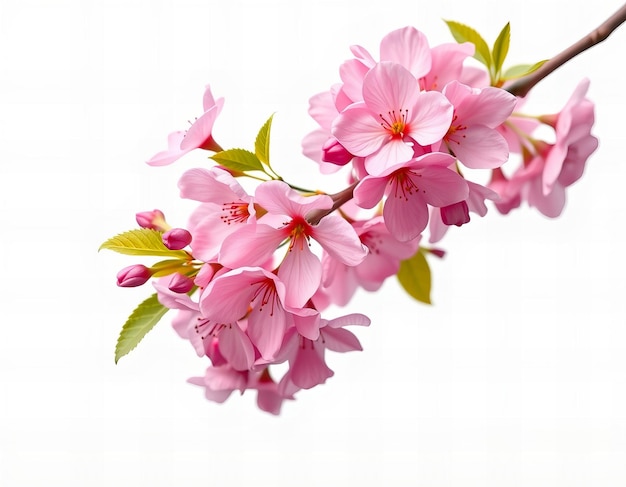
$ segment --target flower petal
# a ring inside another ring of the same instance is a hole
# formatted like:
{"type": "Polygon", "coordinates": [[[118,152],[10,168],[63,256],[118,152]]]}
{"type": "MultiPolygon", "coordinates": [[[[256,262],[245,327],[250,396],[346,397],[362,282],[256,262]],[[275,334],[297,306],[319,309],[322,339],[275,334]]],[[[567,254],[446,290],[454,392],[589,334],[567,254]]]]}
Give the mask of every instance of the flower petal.
{"type": "Polygon", "coordinates": [[[285,284],[286,288],[285,305],[292,307],[299,308],[303,307],[319,287],[321,282],[322,272],[322,268],[321,263],[316,255],[312,253],[304,236],[294,241],[278,270],[278,276],[285,284]]]}
{"type": "Polygon", "coordinates": [[[349,108],[345,110],[338,116],[333,124],[331,131],[333,136],[351,153],[357,156],[367,156],[374,153],[379,150],[383,143],[390,139],[390,135],[373,116],[372,112],[365,107],[361,105],[349,108]]]}
{"type": "Polygon", "coordinates": [[[361,242],[353,227],[344,219],[336,215],[328,215],[320,221],[318,225],[312,227],[312,237],[334,258],[347,265],[352,266],[358,265],[364,259],[367,254],[367,249],[361,242]]]}

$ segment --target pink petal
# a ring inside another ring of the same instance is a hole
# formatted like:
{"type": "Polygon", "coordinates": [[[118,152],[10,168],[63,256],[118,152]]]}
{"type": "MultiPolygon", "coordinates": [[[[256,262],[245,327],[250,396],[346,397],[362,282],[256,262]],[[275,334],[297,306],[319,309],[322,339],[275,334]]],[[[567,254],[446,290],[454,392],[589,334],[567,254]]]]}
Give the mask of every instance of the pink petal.
{"type": "Polygon", "coordinates": [[[241,329],[237,323],[232,323],[219,333],[219,347],[222,354],[231,366],[236,370],[247,370],[251,368],[254,362],[255,356],[254,349],[250,340],[246,334],[241,329]]]}
{"type": "Polygon", "coordinates": [[[453,112],[453,107],[444,95],[438,92],[432,91],[430,92],[421,92],[415,104],[409,107],[409,116],[410,118],[408,135],[415,139],[422,146],[433,144],[440,141],[448,131],[452,120],[453,112]]]}
{"type": "Polygon", "coordinates": [[[328,215],[319,222],[313,229],[312,236],[323,248],[327,252],[334,258],[347,265],[352,266],[358,265],[364,259],[367,254],[367,248],[362,244],[353,227],[344,219],[336,215],[328,215]]]}
{"type": "Polygon", "coordinates": [[[386,143],[375,153],[367,157],[365,162],[365,166],[369,174],[374,175],[379,175],[385,171],[390,167],[408,161],[414,156],[414,152],[413,148],[401,139],[397,138],[393,138],[386,143]]]}
{"type": "Polygon", "coordinates": [[[459,174],[452,170],[436,166],[434,167],[426,167],[419,171],[422,177],[419,181],[420,192],[427,203],[436,207],[441,207],[450,205],[465,200],[469,195],[469,190],[466,181],[459,174]]]}
{"type": "Polygon", "coordinates": [[[331,130],[333,136],[351,153],[357,156],[367,156],[377,151],[384,143],[390,139],[389,133],[380,124],[374,117],[370,110],[361,105],[346,109],[336,118],[331,130]]]}
{"type": "Polygon", "coordinates": [[[406,197],[401,190],[396,191],[397,183],[393,182],[391,193],[385,202],[383,213],[385,224],[393,236],[400,241],[405,242],[417,238],[425,228],[428,222],[428,210],[426,202],[421,192],[414,193],[406,197]]]}
{"type": "Polygon", "coordinates": [[[299,308],[303,307],[319,287],[321,282],[322,272],[322,268],[321,263],[316,255],[312,253],[305,238],[301,236],[289,249],[286,256],[280,266],[278,272],[278,276],[285,284],[286,288],[285,305],[292,307],[299,308]]]}
{"type": "Polygon", "coordinates": [[[284,233],[268,225],[260,224],[251,224],[247,225],[242,225],[225,239],[222,244],[218,261],[223,265],[230,268],[234,268],[242,266],[250,266],[261,265],[271,258],[273,254],[280,244],[286,237],[284,233]]]}
{"type": "Polygon", "coordinates": [[[401,110],[413,107],[418,100],[419,88],[416,79],[407,69],[400,65],[388,62],[381,62],[368,72],[363,82],[363,98],[367,107],[376,119],[376,122],[380,123],[379,117],[394,118],[393,111],[399,114],[401,110]]]}
{"type": "Polygon", "coordinates": [[[185,150],[181,150],[180,145],[185,136],[185,133],[181,131],[175,131],[177,132],[170,133],[168,137],[168,149],[164,151],[159,152],[149,159],[146,163],[152,166],[163,166],[168,165],[174,162],[191,150],[192,149],[185,150]]]}
{"type": "Polygon", "coordinates": [[[355,202],[359,207],[367,209],[372,208],[380,202],[384,195],[388,183],[388,179],[384,177],[372,177],[368,176],[362,179],[355,189],[353,195],[355,202]]]}
{"type": "Polygon", "coordinates": [[[215,105],[206,112],[191,125],[180,145],[181,150],[190,150],[199,148],[205,144],[212,134],[212,130],[220,108],[219,106],[215,105]]]}
{"type": "Polygon", "coordinates": [[[368,326],[371,324],[371,320],[365,315],[358,313],[354,313],[346,315],[331,320],[327,320],[326,327],[335,328],[339,328],[347,326],[368,326]]]}
{"type": "Polygon", "coordinates": [[[293,313],[294,322],[297,332],[304,337],[314,341],[319,337],[320,331],[321,318],[318,311],[310,308],[303,308],[293,313]]]}
{"type": "Polygon", "coordinates": [[[461,44],[453,43],[447,43],[436,46],[431,49],[432,63],[431,70],[422,80],[424,89],[428,91],[434,90],[441,91],[447,83],[460,77],[463,69],[463,61],[468,57],[473,55],[475,51],[474,43],[466,42],[461,44]]]}
{"type": "Polygon", "coordinates": [[[464,166],[474,169],[491,169],[499,167],[507,161],[509,156],[509,149],[505,139],[498,131],[481,125],[475,125],[455,133],[449,139],[447,145],[464,166]]]}
{"type": "Polygon", "coordinates": [[[203,108],[204,112],[208,111],[214,106],[218,105],[220,110],[221,110],[224,100],[223,98],[220,98],[216,101],[211,92],[210,85],[206,85],[205,90],[203,97],[203,108]]]}
{"type": "Polygon", "coordinates": [[[342,328],[329,328],[327,327],[322,330],[322,335],[324,339],[325,347],[330,350],[341,353],[351,351],[361,351],[362,347],[359,341],[355,335],[349,331],[342,328]]]}
{"type": "Polygon", "coordinates": [[[288,325],[287,314],[276,299],[263,306],[256,305],[249,314],[247,334],[259,351],[263,359],[270,361],[273,360],[280,348],[288,325]]]}
{"type": "Polygon", "coordinates": [[[270,213],[277,215],[286,215],[292,217],[304,217],[310,212],[314,210],[323,210],[330,209],[333,204],[332,199],[326,195],[319,195],[307,197],[303,196],[291,188],[285,183],[281,181],[270,181],[260,184],[257,188],[255,194],[255,201],[270,213]]]}
{"type": "Polygon", "coordinates": [[[180,179],[178,183],[181,197],[198,201],[215,203],[220,205],[231,202],[250,198],[245,191],[233,176],[226,171],[217,167],[210,168],[212,169],[196,168],[186,171],[180,179]]]}
{"type": "Polygon", "coordinates": [[[363,81],[370,68],[357,59],[352,59],[344,62],[340,67],[340,77],[343,82],[342,91],[352,102],[363,101],[363,81]]]}
{"type": "Polygon", "coordinates": [[[209,284],[200,297],[200,309],[203,316],[210,320],[222,323],[232,323],[244,317],[248,311],[250,304],[258,290],[258,283],[270,279],[274,282],[275,276],[260,268],[242,267],[225,273],[213,279],[209,284]]]}
{"type": "Polygon", "coordinates": [[[297,386],[304,389],[309,389],[317,385],[321,384],[334,375],[333,371],[326,366],[323,355],[323,348],[321,353],[314,347],[314,343],[305,339],[303,346],[299,351],[290,369],[290,374],[292,382],[297,386]]]}
{"type": "Polygon", "coordinates": [[[400,64],[410,71],[415,78],[420,78],[426,75],[431,69],[431,53],[426,36],[415,28],[411,27],[406,27],[394,31],[386,35],[382,40],[380,44],[380,57],[381,61],[389,61],[400,64]]]}

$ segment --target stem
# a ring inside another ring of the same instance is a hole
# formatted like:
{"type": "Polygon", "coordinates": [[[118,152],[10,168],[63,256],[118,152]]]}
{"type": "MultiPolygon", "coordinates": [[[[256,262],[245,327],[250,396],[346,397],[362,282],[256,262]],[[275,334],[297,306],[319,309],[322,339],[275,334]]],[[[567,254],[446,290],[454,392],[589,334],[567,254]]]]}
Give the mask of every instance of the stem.
{"type": "Polygon", "coordinates": [[[586,36],[549,60],[536,71],[520,79],[505,89],[515,96],[523,97],[540,81],[561,66],[582,52],[602,42],[626,20],[626,3],[621,8],[610,17],[597,28],[586,36]]]}
{"type": "Polygon", "coordinates": [[[353,198],[353,192],[355,187],[357,186],[358,182],[356,182],[351,185],[345,189],[331,196],[333,200],[333,205],[330,209],[326,210],[318,210],[312,213],[310,217],[306,219],[311,225],[315,225],[319,223],[321,219],[336,210],[344,204],[353,198]]]}

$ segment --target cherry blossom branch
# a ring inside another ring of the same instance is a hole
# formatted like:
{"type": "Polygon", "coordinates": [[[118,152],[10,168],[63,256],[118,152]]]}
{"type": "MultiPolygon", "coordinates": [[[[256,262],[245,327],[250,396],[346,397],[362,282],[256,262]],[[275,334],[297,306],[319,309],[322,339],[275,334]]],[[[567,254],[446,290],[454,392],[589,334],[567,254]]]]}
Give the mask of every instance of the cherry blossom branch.
{"type": "Polygon", "coordinates": [[[514,95],[523,97],[540,81],[561,66],[582,52],[602,42],[626,20],[626,3],[623,6],[596,29],[548,61],[536,71],[517,81],[505,89],[514,95]]]}
{"type": "Polygon", "coordinates": [[[353,192],[358,183],[358,181],[341,191],[330,196],[332,197],[333,201],[333,205],[330,209],[326,210],[320,210],[313,212],[309,218],[307,218],[310,224],[314,225],[318,224],[321,219],[336,210],[344,204],[353,198],[353,192]]]}

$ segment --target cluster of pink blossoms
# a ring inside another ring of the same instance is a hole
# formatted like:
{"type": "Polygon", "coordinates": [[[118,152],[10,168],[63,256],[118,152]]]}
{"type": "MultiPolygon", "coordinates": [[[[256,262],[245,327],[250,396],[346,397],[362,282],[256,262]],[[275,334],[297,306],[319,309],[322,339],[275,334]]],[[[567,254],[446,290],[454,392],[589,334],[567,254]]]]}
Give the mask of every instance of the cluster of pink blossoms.
{"type": "MultiPolygon", "coordinates": [[[[168,274],[140,265],[123,269],[118,275],[119,286],[137,286],[156,276],[154,283],[160,304],[178,312],[172,324],[180,336],[190,341],[198,355],[208,357],[211,363],[204,376],[189,381],[203,387],[209,400],[223,402],[235,391],[257,390],[259,408],[277,415],[284,400],[293,399],[296,392],[324,383],[333,373],[326,363],[326,351],[343,352],[361,350],[359,340],[344,327],[371,323],[362,313],[326,319],[322,315],[331,304],[345,306],[359,288],[376,292],[386,279],[398,273],[401,262],[415,255],[428,227],[430,243],[439,242],[449,226],[460,226],[470,221],[470,212],[483,216],[487,213],[486,199],[494,202],[497,209],[505,214],[525,201],[549,217],[559,216],[565,202],[565,188],[581,177],[587,157],[597,148],[597,139],[590,134],[594,119],[593,104],[585,98],[588,82],[583,81],[559,114],[534,117],[517,112],[523,101],[501,87],[491,86],[488,73],[465,62],[474,52],[474,43],[450,43],[430,47],[424,34],[409,26],[392,32],[382,39],[377,58],[358,45],[350,48],[354,57],[342,63],[339,72],[341,82],[310,99],[310,114],[320,127],[303,138],[303,153],[318,163],[322,174],[331,174],[350,164],[346,190],[333,195],[304,192],[275,176],[258,184],[254,194],[248,194],[236,179],[246,173],[218,165],[188,170],[179,180],[180,197],[199,202],[185,228],[171,228],[160,211],[138,213],[139,226],[162,232],[163,244],[170,250],[188,249],[190,266],[168,274]],[[541,124],[554,128],[554,142],[533,139],[533,132],[541,124]],[[274,377],[271,365],[287,363],[281,377],[274,377]],[[479,174],[484,169],[484,182],[470,181],[465,173],[479,174]],[[509,161],[510,152],[519,154],[518,161],[509,161]]],[[[168,148],[147,161],[152,166],[167,165],[194,149],[223,152],[213,137],[213,127],[224,104],[207,87],[203,98],[204,114],[186,131],[173,132],[168,138],[168,148]]]]}

